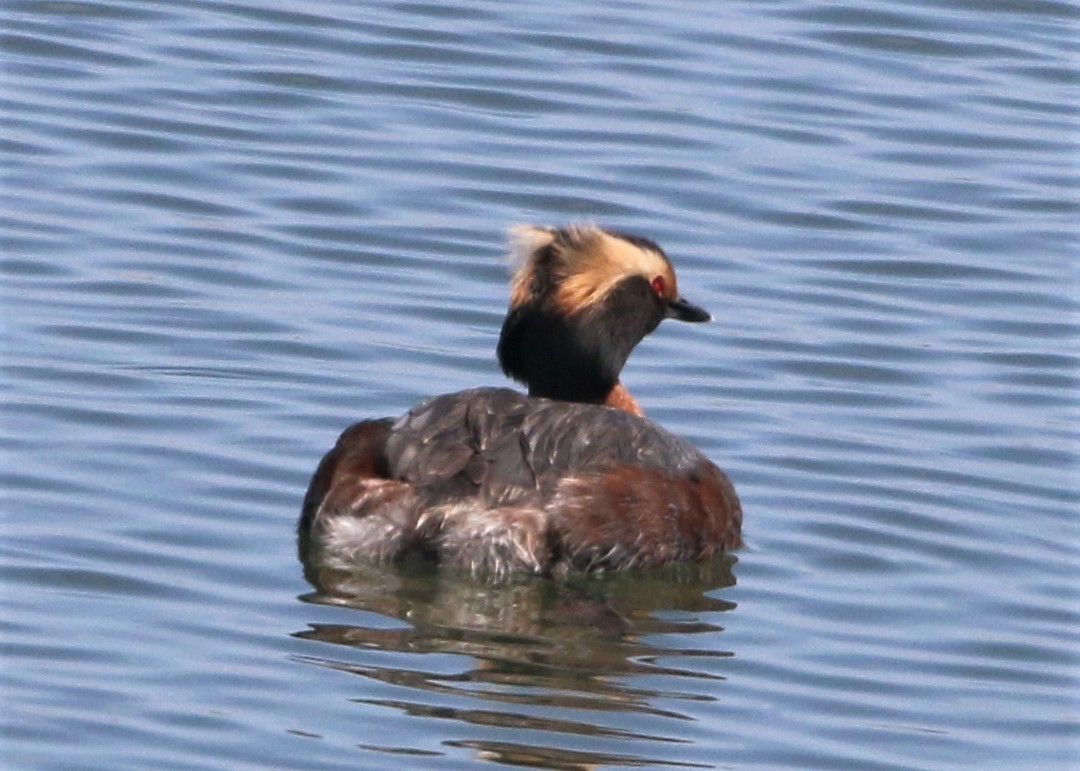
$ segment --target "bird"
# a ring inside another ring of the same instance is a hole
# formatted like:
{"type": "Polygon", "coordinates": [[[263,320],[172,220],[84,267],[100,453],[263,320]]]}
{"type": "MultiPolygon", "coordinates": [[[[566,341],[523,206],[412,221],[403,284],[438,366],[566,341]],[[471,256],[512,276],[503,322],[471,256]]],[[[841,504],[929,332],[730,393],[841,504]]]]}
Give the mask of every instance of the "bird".
{"type": "Polygon", "coordinates": [[[481,387],[430,397],[399,417],[365,419],[348,427],[318,465],[305,494],[298,523],[299,554],[306,567],[338,571],[417,558],[492,578],[531,575],[548,577],[649,568],[673,562],[701,560],[742,545],[742,507],[730,478],[697,448],[648,419],[619,378],[631,351],[665,319],[696,323],[711,320],[710,313],[680,296],[672,263],[661,246],[647,238],[587,223],[556,227],[523,225],[510,230],[510,258],[517,266],[511,278],[509,304],[495,353],[505,375],[526,386],[527,393],[508,387],[481,387]]]}

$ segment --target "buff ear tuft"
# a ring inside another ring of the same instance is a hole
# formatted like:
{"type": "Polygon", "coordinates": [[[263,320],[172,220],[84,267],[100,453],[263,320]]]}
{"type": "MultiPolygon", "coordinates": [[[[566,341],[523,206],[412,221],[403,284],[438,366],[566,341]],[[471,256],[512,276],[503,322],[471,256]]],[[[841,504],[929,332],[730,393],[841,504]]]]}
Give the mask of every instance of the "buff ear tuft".
{"type": "Polygon", "coordinates": [[[557,232],[555,228],[525,224],[512,227],[509,232],[509,249],[508,260],[512,269],[516,272],[525,266],[533,256],[539,251],[550,246],[555,241],[557,232]]]}

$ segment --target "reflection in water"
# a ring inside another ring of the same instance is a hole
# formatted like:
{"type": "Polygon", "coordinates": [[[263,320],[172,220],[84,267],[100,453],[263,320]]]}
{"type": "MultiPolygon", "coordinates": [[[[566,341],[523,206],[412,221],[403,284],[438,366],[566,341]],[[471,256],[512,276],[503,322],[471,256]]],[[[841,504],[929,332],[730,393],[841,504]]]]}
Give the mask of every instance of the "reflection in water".
{"type": "MultiPolygon", "coordinates": [[[[350,574],[306,571],[317,591],[303,597],[304,601],[356,608],[404,621],[407,627],[317,624],[295,636],[350,647],[338,657],[302,657],[305,662],[358,675],[401,688],[399,698],[357,698],[358,703],[394,708],[412,717],[448,719],[485,732],[480,737],[462,739],[457,731],[442,746],[473,749],[480,758],[516,765],[572,769],[609,765],[693,765],[662,760],[670,751],[655,748],[651,755],[591,749],[596,740],[677,743],[684,738],[627,728],[635,723],[669,719],[688,720],[688,715],[654,705],[657,701],[713,699],[698,692],[682,693],[676,685],[681,678],[724,680],[692,662],[707,657],[729,657],[730,651],[665,646],[665,636],[710,633],[710,645],[722,628],[704,619],[702,615],[732,609],[735,604],[710,596],[709,591],[733,585],[734,556],[724,555],[707,563],[672,565],[650,571],[582,577],[562,582],[526,578],[504,583],[482,583],[465,574],[416,563],[397,566],[365,566],[350,574]],[[468,655],[465,669],[447,672],[445,659],[404,658],[383,653],[468,655]],[[649,716],[651,721],[633,720],[634,716],[649,716]]],[[[413,752],[414,748],[362,745],[367,749],[396,753],[413,752]]]]}

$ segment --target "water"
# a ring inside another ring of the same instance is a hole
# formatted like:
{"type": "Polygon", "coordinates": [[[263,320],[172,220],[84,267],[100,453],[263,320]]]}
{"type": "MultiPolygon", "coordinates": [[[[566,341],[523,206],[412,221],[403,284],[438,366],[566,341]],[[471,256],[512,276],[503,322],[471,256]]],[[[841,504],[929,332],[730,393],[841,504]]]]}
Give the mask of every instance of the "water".
{"type": "Polygon", "coordinates": [[[1078,273],[1077,8],[1068,2],[910,3],[508,3],[9,1],[2,7],[2,209],[3,664],[0,757],[11,768],[441,768],[505,764],[543,767],[1064,768],[1080,763],[1078,636],[1078,273]],[[493,588],[441,572],[381,570],[318,594],[295,558],[294,524],[308,476],[339,430],[357,417],[396,414],[428,394],[502,382],[492,354],[505,301],[504,231],[511,224],[588,219],[654,237],[672,254],[685,296],[714,311],[713,325],[665,325],[632,356],[625,380],[653,419],[693,441],[731,474],[745,504],[747,546],[734,558],[640,574],[493,588]]]}

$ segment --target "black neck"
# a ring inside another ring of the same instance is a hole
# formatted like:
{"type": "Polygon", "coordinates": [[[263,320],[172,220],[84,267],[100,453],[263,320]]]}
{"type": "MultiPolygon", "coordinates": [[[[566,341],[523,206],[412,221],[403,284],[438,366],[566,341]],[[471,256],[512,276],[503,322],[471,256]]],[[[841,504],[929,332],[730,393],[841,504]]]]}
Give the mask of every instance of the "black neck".
{"type": "Polygon", "coordinates": [[[527,385],[530,395],[575,402],[602,403],[617,382],[622,368],[636,344],[656,327],[664,315],[664,307],[643,277],[633,277],[620,282],[600,303],[569,316],[541,297],[509,311],[503,326],[497,351],[502,370],[509,376],[527,385]]]}

